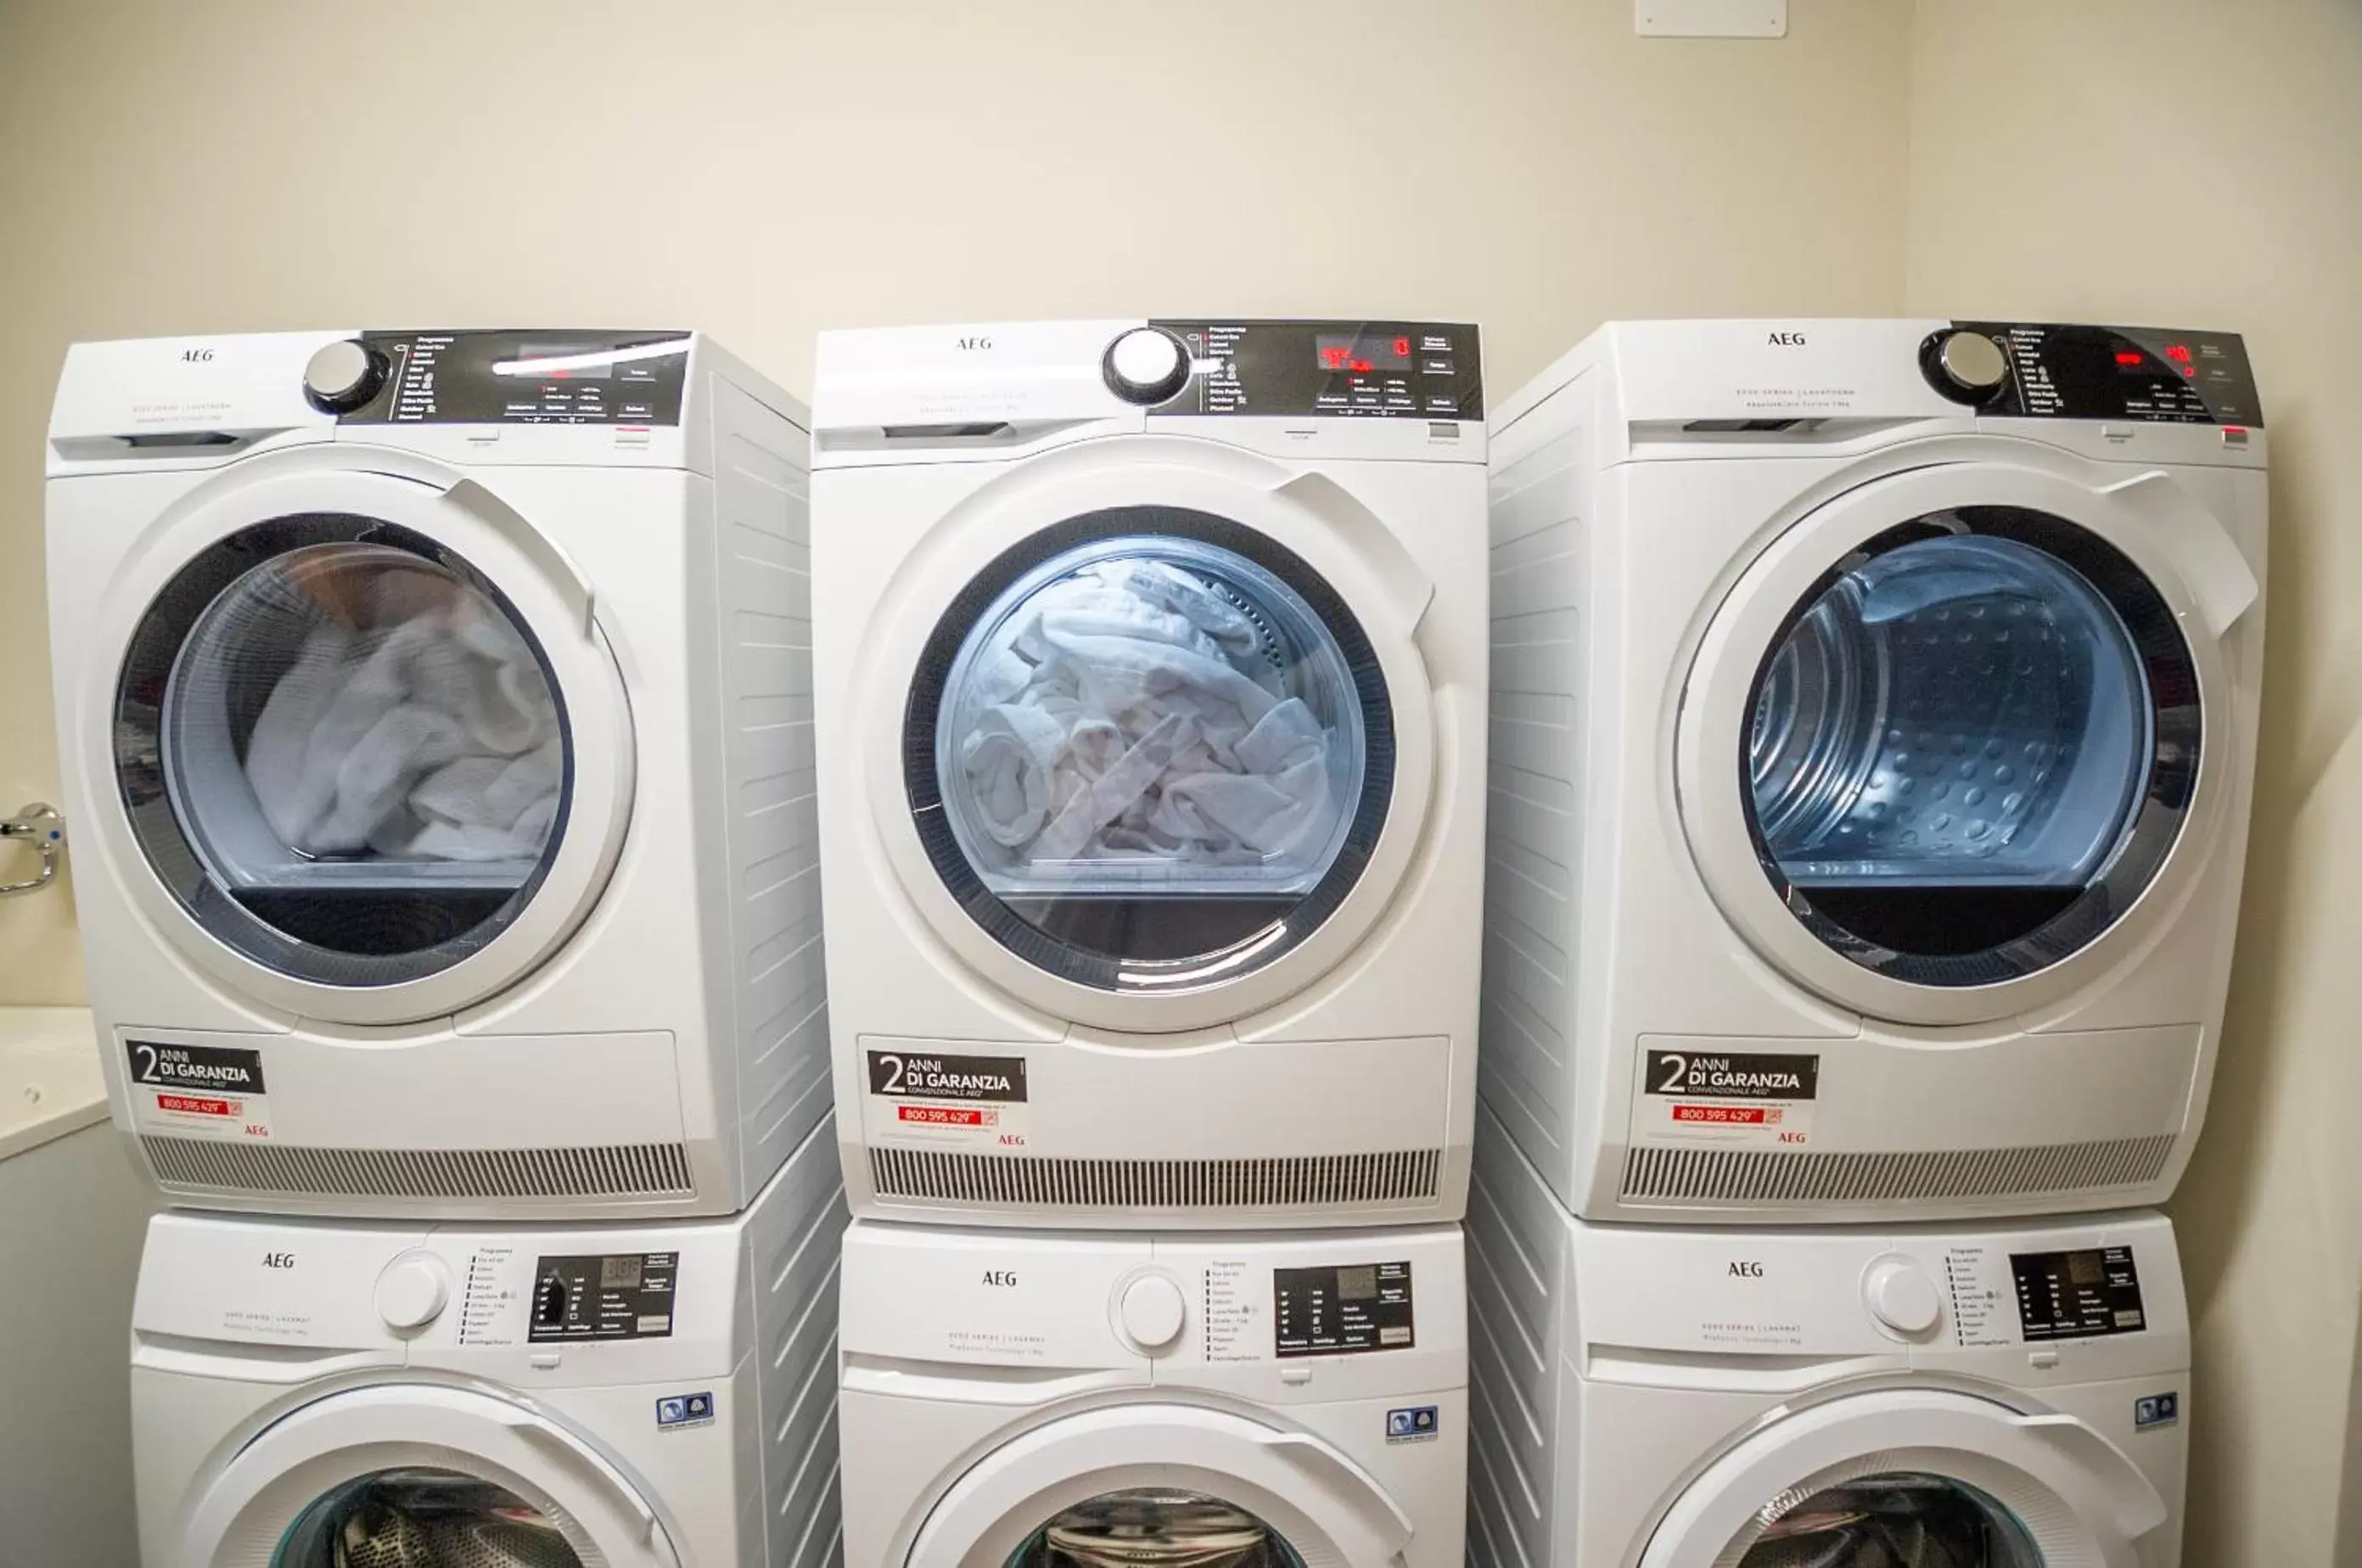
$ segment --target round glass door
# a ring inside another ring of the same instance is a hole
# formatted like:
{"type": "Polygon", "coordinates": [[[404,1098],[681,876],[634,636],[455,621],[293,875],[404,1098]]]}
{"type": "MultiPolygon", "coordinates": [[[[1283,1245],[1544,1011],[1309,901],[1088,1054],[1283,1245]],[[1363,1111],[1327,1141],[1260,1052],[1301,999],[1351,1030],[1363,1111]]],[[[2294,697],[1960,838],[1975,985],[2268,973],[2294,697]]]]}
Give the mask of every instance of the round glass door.
{"type": "Polygon", "coordinates": [[[1745,814],[1761,866],[1792,914],[1825,944],[1864,968],[1916,984],[1955,988],[2011,981],[2061,961],[2110,928],[2156,877],[2176,839],[2198,776],[2201,728],[2196,668],[2169,606],[2135,564],[2096,535],[2058,517],[2023,508],[1964,506],[1922,516],[1870,540],[1830,570],[1794,606],[1757,671],[1738,762],[1745,814]]]}
{"type": "Polygon", "coordinates": [[[1321,925],[1359,881],[1385,821],[1394,784],[1394,725],[1385,680],[1366,636],[1338,594],[1302,560],[1261,534],[1204,512],[1136,506],[1094,512],[1043,532],[989,564],[942,619],[923,652],[905,710],[904,781],[921,840],[938,874],[970,917],[1017,958],[1061,979],[1111,993],[1173,993],[1227,982],[1275,962],[1321,925]]]}
{"type": "Polygon", "coordinates": [[[167,889],[202,928],[236,952],[284,976],[334,987],[370,987],[414,981],[459,963],[509,927],[539,889],[565,834],[574,758],[562,692],[533,632],[494,586],[456,554],[409,530],[361,516],[314,513],[246,526],[192,558],[159,595],[130,640],[116,690],[114,746],[118,785],[138,844],[167,889]]]}
{"type": "Polygon", "coordinates": [[[1903,1472],[1865,1475],[1835,1486],[1784,1496],[1770,1501],[1719,1560],[1737,1568],[2042,1568],[2045,1559],[2024,1523],[2004,1505],[1964,1482],[1931,1474],[1903,1472]]]}
{"type": "Polygon", "coordinates": [[[1064,1509],[1035,1530],[1008,1560],[1006,1568],[1303,1568],[1303,1558],[1277,1531],[1250,1512],[1210,1496],[1183,1489],[1134,1488],[1104,1493],[1064,1509]]]}
{"type": "Polygon", "coordinates": [[[269,1560],[269,1568],[585,1568],[563,1522],[498,1485],[450,1470],[425,1467],[377,1471],[343,1484],[314,1502],[290,1525],[269,1560]]]}

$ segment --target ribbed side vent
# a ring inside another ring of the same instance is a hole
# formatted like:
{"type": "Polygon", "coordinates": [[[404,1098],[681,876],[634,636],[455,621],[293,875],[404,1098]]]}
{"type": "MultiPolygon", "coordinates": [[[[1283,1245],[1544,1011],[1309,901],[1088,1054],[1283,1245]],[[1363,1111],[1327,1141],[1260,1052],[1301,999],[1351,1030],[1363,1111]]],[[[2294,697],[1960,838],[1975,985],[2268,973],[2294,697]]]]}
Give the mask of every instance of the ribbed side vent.
{"type": "Polygon", "coordinates": [[[1897,1153],[1800,1152],[1637,1147],[1628,1153],[1622,1196],[1636,1201],[1750,1203],[1770,1206],[1977,1199],[2079,1191],[2136,1184],[2156,1179],[2174,1147],[2171,1134],[2091,1144],[1995,1149],[1897,1153]]]}
{"type": "Polygon", "coordinates": [[[685,1148],[679,1144],[502,1150],[388,1150],[297,1146],[149,1136],[141,1139],[161,1182],[169,1186],[243,1192],[374,1198],[469,1199],[537,1199],[587,1197],[674,1197],[693,1193],[685,1148]]]}
{"type": "Polygon", "coordinates": [[[1359,1155],[1238,1159],[1141,1160],[1002,1156],[877,1147],[869,1151],[873,1185],[880,1197],[977,1204],[1187,1209],[1289,1208],[1415,1201],[1437,1196],[1441,1151],[1430,1149],[1359,1155]]]}

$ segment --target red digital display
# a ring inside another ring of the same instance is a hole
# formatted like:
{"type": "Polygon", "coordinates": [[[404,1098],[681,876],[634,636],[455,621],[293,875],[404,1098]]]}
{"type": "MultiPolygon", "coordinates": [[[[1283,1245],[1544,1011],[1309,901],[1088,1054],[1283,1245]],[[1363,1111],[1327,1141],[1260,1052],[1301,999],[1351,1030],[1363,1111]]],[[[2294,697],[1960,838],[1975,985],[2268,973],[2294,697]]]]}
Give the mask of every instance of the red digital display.
{"type": "Polygon", "coordinates": [[[2142,366],[2146,361],[2146,355],[2136,350],[2118,350],[2114,356],[2115,361],[2120,367],[2136,367],[2142,366]]]}
{"type": "Polygon", "coordinates": [[[2167,345],[2166,351],[2167,356],[2179,364],[2187,365],[2192,363],[2193,357],[2191,351],[2186,345],[2167,345]]]}
{"type": "Polygon", "coordinates": [[[1320,368],[1334,373],[1357,374],[1408,370],[1414,364],[1414,342],[1407,334],[1321,334],[1316,336],[1316,350],[1320,368]]]}

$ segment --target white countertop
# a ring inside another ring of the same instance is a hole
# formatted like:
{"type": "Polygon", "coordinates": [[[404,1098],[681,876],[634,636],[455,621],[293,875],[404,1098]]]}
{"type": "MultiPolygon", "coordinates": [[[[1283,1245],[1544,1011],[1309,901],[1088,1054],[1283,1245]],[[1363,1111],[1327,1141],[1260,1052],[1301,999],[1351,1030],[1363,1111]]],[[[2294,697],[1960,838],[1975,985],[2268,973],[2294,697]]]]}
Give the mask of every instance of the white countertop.
{"type": "Polygon", "coordinates": [[[105,1086],[89,1011],[82,1008],[0,1006],[0,1161],[106,1119],[108,1113],[105,1086]]]}

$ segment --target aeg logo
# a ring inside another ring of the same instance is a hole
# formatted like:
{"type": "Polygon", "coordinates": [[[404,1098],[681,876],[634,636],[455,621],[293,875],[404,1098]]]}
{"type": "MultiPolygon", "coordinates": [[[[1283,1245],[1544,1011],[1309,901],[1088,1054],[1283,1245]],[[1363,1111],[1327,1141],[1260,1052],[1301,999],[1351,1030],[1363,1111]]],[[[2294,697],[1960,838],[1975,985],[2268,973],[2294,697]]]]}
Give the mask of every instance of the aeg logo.
{"type": "Polygon", "coordinates": [[[1806,346],[1806,335],[1801,331],[1772,331],[1768,335],[1767,341],[1769,345],[1776,346],[1797,347],[1806,346]]]}
{"type": "Polygon", "coordinates": [[[295,1255],[291,1252],[267,1252],[262,1260],[262,1266],[267,1268],[281,1269],[289,1269],[295,1266],[295,1255]]]}
{"type": "Polygon", "coordinates": [[[1727,1272],[1731,1277],[1752,1278],[1764,1278],[1764,1265],[1759,1260],[1733,1260],[1728,1264],[1727,1272]]]}
{"type": "Polygon", "coordinates": [[[995,1269],[985,1271],[981,1281],[988,1287],[1006,1288],[1015,1288],[1018,1285],[1018,1276],[1014,1270],[995,1269]]]}
{"type": "Polygon", "coordinates": [[[993,346],[992,339],[988,335],[965,336],[957,340],[957,346],[963,351],[989,351],[993,346]]]}
{"type": "Polygon", "coordinates": [[[214,359],[215,350],[211,347],[192,347],[182,351],[180,356],[183,363],[208,363],[214,359]]]}

